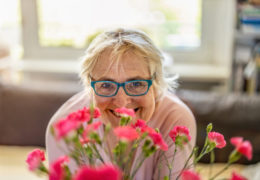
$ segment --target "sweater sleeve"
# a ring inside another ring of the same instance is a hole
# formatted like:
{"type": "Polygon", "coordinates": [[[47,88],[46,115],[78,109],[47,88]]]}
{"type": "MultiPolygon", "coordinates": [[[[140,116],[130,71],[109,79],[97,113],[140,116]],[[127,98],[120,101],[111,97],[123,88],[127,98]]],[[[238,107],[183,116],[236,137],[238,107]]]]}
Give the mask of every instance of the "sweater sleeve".
{"type": "MultiPolygon", "coordinates": [[[[64,118],[72,112],[77,111],[75,110],[81,109],[85,106],[88,106],[89,103],[87,99],[89,99],[84,91],[83,91],[79,93],[70,98],[69,100],[65,102],[53,116],[49,122],[47,127],[46,134],[46,148],[49,165],[58,158],[67,154],[68,154],[69,150],[65,143],[61,140],[62,141],[57,141],[53,135],[51,133],[51,126],[56,122],[59,120],[64,118]]],[[[75,171],[77,167],[75,162],[71,159],[70,158],[70,162],[68,164],[71,170],[75,171]]]]}
{"type": "MultiPolygon", "coordinates": [[[[195,145],[196,141],[196,126],[195,119],[192,113],[188,107],[176,97],[169,99],[164,101],[160,108],[162,113],[167,114],[160,127],[160,131],[164,139],[168,145],[168,149],[162,157],[160,155],[163,151],[158,152],[155,159],[154,166],[154,175],[153,179],[163,179],[164,176],[169,176],[169,169],[167,163],[169,163],[172,167],[171,175],[171,179],[175,180],[178,175],[179,175],[185,164],[195,145]],[[174,126],[185,126],[189,129],[191,138],[190,142],[184,145],[182,149],[178,147],[175,155],[174,156],[175,144],[169,136],[170,129],[171,131],[174,126]],[[164,109],[166,109],[168,113],[166,113],[164,109]]],[[[191,160],[189,164],[193,161],[191,160]]]]}

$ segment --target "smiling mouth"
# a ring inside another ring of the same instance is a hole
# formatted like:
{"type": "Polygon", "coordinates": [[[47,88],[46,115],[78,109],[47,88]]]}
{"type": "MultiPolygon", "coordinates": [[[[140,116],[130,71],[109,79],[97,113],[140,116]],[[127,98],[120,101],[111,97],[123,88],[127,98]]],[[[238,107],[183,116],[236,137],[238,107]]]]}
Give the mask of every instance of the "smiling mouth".
{"type": "MultiPolygon", "coordinates": [[[[121,114],[118,113],[111,109],[108,110],[116,117],[119,118],[121,118],[121,114]]],[[[134,110],[136,114],[137,112],[137,111],[141,108],[135,108],[134,110]]]]}

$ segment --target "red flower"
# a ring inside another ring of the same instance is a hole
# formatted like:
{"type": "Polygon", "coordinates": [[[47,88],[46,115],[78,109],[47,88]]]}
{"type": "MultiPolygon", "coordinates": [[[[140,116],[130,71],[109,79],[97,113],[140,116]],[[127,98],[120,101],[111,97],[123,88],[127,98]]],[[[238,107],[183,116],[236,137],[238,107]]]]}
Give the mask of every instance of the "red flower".
{"type": "MultiPolygon", "coordinates": [[[[93,118],[97,118],[101,116],[100,110],[98,108],[94,108],[93,114],[93,118]]],[[[91,114],[90,108],[86,108],[86,112],[90,114],[91,114]]]]}
{"type": "Polygon", "coordinates": [[[238,152],[245,156],[248,160],[251,160],[252,158],[252,146],[250,142],[246,140],[247,141],[243,141],[243,138],[241,137],[232,137],[230,140],[231,144],[233,144],[238,152]]]}
{"type": "Polygon", "coordinates": [[[114,111],[122,115],[123,116],[128,116],[135,117],[135,113],[133,109],[128,109],[124,107],[120,108],[114,109],[116,110],[114,111]]]}
{"type": "Polygon", "coordinates": [[[58,121],[55,125],[54,123],[54,127],[56,134],[57,139],[60,139],[65,136],[72,131],[78,129],[81,124],[80,122],[75,120],[76,119],[65,119],[58,121]]]}
{"type": "Polygon", "coordinates": [[[146,123],[147,122],[141,119],[138,119],[135,124],[132,125],[133,128],[140,128],[141,130],[146,127],[147,127],[146,123]]]}
{"type": "Polygon", "coordinates": [[[84,131],[83,135],[85,135],[89,134],[89,132],[97,130],[100,126],[101,124],[102,126],[102,122],[98,121],[96,122],[91,123],[93,124],[88,124],[85,130],[84,131]]]}
{"type": "Polygon", "coordinates": [[[120,170],[116,167],[112,165],[104,165],[98,168],[92,168],[87,166],[83,166],[77,173],[74,179],[77,180],[84,180],[88,179],[93,180],[120,180],[121,178],[121,174],[120,170]]]}
{"type": "Polygon", "coordinates": [[[49,180],[63,180],[65,176],[65,171],[63,167],[65,163],[69,161],[69,158],[67,156],[63,156],[59,158],[50,165],[49,180]]]}
{"type": "Polygon", "coordinates": [[[92,140],[87,137],[89,134],[90,133],[93,131],[97,130],[100,126],[101,124],[102,126],[102,122],[98,121],[91,124],[88,124],[82,135],[82,138],[80,140],[81,144],[85,144],[91,142],[95,143],[94,142],[96,141],[92,139],[92,140]]]}
{"type": "Polygon", "coordinates": [[[191,137],[189,133],[189,129],[187,127],[183,126],[176,126],[173,128],[174,129],[170,131],[169,135],[172,139],[174,143],[175,142],[177,137],[186,137],[185,139],[187,140],[182,143],[186,143],[186,142],[191,140],[191,137]]]}
{"type": "Polygon", "coordinates": [[[118,138],[119,137],[121,139],[123,139],[131,141],[136,139],[140,136],[139,135],[135,129],[133,127],[129,126],[121,126],[116,128],[115,127],[114,132],[118,138]]]}
{"type": "Polygon", "coordinates": [[[32,171],[36,170],[42,163],[45,159],[44,151],[43,151],[39,149],[34,149],[33,151],[28,154],[26,162],[27,162],[29,170],[32,171]]]}
{"type": "Polygon", "coordinates": [[[222,148],[226,146],[226,142],[223,135],[217,132],[210,132],[209,131],[208,136],[209,141],[215,143],[216,147],[218,148],[222,148]]]}
{"type": "Polygon", "coordinates": [[[183,172],[182,170],[181,176],[181,180],[200,180],[201,179],[199,175],[197,173],[190,170],[184,170],[183,172]]]}
{"type": "Polygon", "coordinates": [[[160,147],[161,150],[166,151],[168,150],[168,146],[163,139],[160,133],[157,132],[151,128],[147,128],[148,132],[148,134],[151,138],[152,139],[154,144],[160,147]]]}
{"type": "Polygon", "coordinates": [[[67,117],[66,119],[67,119],[83,122],[88,122],[90,119],[90,115],[89,108],[84,107],[84,108],[75,112],[70,113],[67,117]]]}
{"type": "Polygon", "coordinates": [[[230,180],[246,180],[248,179],[234,172],[232,172],[232,176],[230,180]]]}

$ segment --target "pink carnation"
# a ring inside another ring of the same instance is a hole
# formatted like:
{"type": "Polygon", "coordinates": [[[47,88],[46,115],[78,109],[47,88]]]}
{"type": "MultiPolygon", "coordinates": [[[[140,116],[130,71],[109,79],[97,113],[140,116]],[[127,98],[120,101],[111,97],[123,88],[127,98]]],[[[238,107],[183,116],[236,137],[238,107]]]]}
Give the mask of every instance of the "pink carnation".
{"type": "Polygon", "coordinates": [[[146,127],[147,127],[146,123],[147,122],[141,119],[138,119],[135,124],[132,125],[133,128],[140,128],[141,130],[146,127]]]}
{"type": "Polygon", "coordinates": [[[182,170],[181,176],[181,180],[200,180],[201,179],[199,175],[198,173],[197,175],[197,173],[190,170],[184,170],[183,172],[182,170]]]}
{"type": "Polygon", "coordinates": [[[83,166],[76,174],[74,180],[84,180],[88,179],[93,180],[105,180],[103,179],[110,180],[120,180],[121,178],[121,174],[120,170],[116,167],[111,165],[104,165],[98,168],[94,168],[86,166],[83,166]]]}
{"type": "Polygon", "coordinates": [[[222,148],[226,146],[226,142],[223,135],[217,132],[210,132],[209,131],[208,136],[209,141],[215,143],[216,147],[218,148],[222,148]]]}
{"type": "MultiPolygon", "coordinates": [[[[94,108],[93,114],[93,118],[97,118],[101,116],[100,110],[98,108],[94,108]]],[[[90,109],[91,108],[86,108],[86,112],[90,114],[91,114],[90,109]]]]}
{"type": "Polygon", "coordinates": [[[65,119],[58,121],[55,125],[54,123],[54,127],[56,134],[56,136],[58,140],[70,133],[72,131],[78,129],[81,124],[81,123],[75,120],[71,119],[65,119]]]}
{"type": "Polygon", "coordinates": [[[90,114],[88,108],[84,107],[84,108],[79,110],[75,112],[70,113],[66,118],[67,119],[78,121],[83,122],[88,122],[90,119],[90,114]]]}
{"type": "Polygon", "coordinates": [[[27,162],[29,170],[32,171],[36,170],[39,166],[40,168],[40,166],[45,159],[44,151],[43,151],[39,149],[34,149],[33,151],[28,154],[26,162],[27,162]]]}
{"type": "Polygon", "coordinates": [[[81,144],[85,144],[91,142],[95,143],[94,142],[96,141],[90,139],[87,137],[89,133],[90,133],[97,130],[102,124],[102,122],[98,121],[91,124],[88,124],[84,131],[82,135],[82,138],[80,140],[81,144]]]}
{"type": "Polygon", "coordinates": [[[133,109],[128,109],[124,107],[120,108],[114,109],[116,110],[114,111],[122,115],[123,116],[128,116],[135,117],[135,113],[133,109]]]}
{"type": "Polygon", "coordinates": [[[89,132],[97,130],[102,124],[102,122],[98,121],[96,122],[91,123],[93,124],[88,124],[85,130],[84,129],[84,133],[86,136],[89,132]]]}
{"type": "Polygon", "coordinates": [[[135,129],[133,127],[129,126],[121,126],[116,128],[115,127],[114,132],[118,138],[119,137],[121,139],[125,139],[131,141],[136,139],[140,136],[139,135],[135,129]]]}
{"type": "Polygon", "coordinates": [[[52,163],[51,163],[50,167],[49,176],[49,180],[63,180],[65,176],[65,172],[66,173],[64,168],[63,167],[65,163],[69,162],[69,158],[66,156],[62,156],[52,163]]]}
{"type": "Polygon", "coordinates": [[[238,152],[245,156],[248,160],[251,160],[252,158],[252,146],[250,142],[246,140],[247,141],[243,141],[243,138],[241,137],[232,137],[230,140],[231,144],[233,144],[238,152]]]}
{"type": "Polygon", "coordinates": [[[169,135],[172,139],[174,143],[176,141],[176,137],[181,136],[182,136],[186,137],[189,142],[191,139],[191,137],[189,133],[189,129],[187,127],[183,126],[176,126],[173,128],[174,129],[170,131],[169,135]]]}
{"type": "Polygon", "coordinates": [[[151,138],[152,139],[154,144],[160,147],[161,150],[166,151],[168,150],[168,146],[164,140],[163,139],[160,133],[157,132],[151,128],[147,128],[148,132],[148,134],[151,138]]]}
{"type": "Polygon", "coordinates": [[[234,172],[232,172],[232,176],[230,180],[246,180],[248,179],[234,172]]]}

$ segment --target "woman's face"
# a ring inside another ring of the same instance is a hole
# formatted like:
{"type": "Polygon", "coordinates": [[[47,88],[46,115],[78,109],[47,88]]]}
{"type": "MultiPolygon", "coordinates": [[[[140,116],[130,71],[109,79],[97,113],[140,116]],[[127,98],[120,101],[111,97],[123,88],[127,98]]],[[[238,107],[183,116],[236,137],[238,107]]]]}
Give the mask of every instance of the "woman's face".
{"type": "MultiPolygon", "coordinates": [[[[94,96],[94,100],[96,105],[100,110],[102,115],[102,120],[105,122],[110,122],[112,126],[118,126],[120,119],[113,111],[117,108],[124,107],[134,109],[136,113],[136,117],[133,119],[138,119],[140,118],[146,120],[146,121],[150,119],[154,111],[155,107],[155,91],[152,85],[146,95],[140,96],[128,96],[122,87],[119,88],[118,92],[115,96],[111,97],[102,97],[97,95],[93,92],[94,96]]],[[[144,59],[141,58],[130,52],[124,54],[117,65],[113,64],[109,70],[106,69],[110,66],[109,59],[109,52],[104,52],[99,59],[94,68],[91,75],[95,81],[106,80],[114,81],[120,83],[131,80],[151,79],[148,67],[144,59]]]]}

